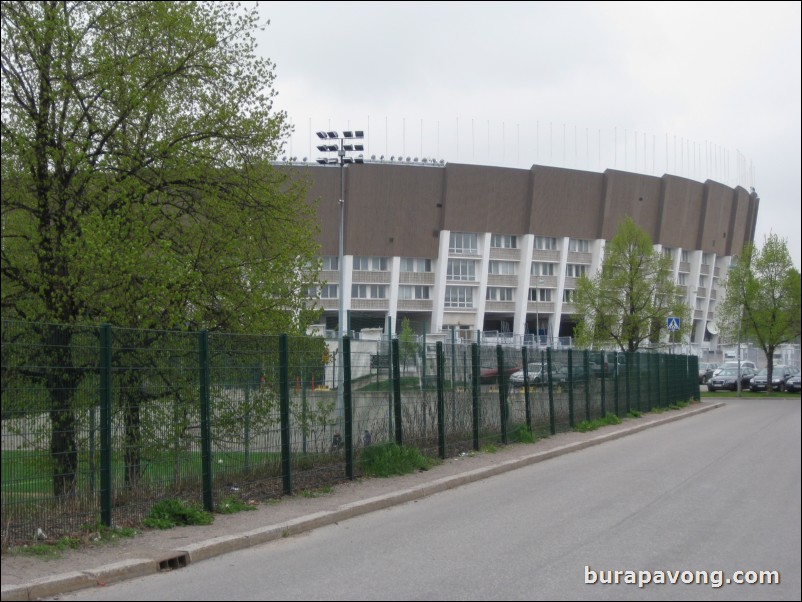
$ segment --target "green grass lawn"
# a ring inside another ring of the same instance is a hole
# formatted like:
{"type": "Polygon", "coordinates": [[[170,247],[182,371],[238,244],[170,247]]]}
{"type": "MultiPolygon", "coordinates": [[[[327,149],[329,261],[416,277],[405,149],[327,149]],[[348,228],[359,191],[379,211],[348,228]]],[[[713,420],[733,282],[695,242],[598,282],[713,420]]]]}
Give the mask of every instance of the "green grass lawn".
{"type": "MultiPolygon", "coordinates": [[[[2,493],[4,504],[16,498],[44,497],[52,494],[53,463],[48,451],[8,450],[2,453],[2,493]]],[[[144,486],[162,483],[171,483],[177,480],[186,481],[200,480],[202,475],[201,451],[162,452],[143,452],[140,464],[141,476],[140,485],[144,486]]],[[[92,489],[97,490],[99,486],[100,454],[96,454],[91,462],[88,454],[83,453],[79,455],[78,475],[77,479],[79,492],[89,493],[92,489]]],[[[245,467],[245,454],[241,452],[217,452],[213,454],[212,469],[215,477],[241,473],[245,467]]],[[[266,466],[280,466],[280,454],[273,452],[251,452],[248,457],[248,466],[252,469],[261,469],[266,466]]],[[[125,470],[123,454],[116,451],[112,457],[112,478],[117,484],[124,480],[125,470]]]]}

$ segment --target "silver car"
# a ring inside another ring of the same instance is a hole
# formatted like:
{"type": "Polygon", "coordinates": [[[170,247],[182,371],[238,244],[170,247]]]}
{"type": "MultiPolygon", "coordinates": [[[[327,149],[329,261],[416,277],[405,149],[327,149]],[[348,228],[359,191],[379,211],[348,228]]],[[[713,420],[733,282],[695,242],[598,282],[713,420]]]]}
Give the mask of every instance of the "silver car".
{"type": "MultiPolygon", "coordinates": [[[[527,367],[528,373],[528,381],[529,385],[539,385],[546,380],[541,373],[541,364],[530,363],[527,367]]],[[[523,387],[525,381],[523,368],[511,374],[508,381],[511,386],[519,387],[523,387]]]]}

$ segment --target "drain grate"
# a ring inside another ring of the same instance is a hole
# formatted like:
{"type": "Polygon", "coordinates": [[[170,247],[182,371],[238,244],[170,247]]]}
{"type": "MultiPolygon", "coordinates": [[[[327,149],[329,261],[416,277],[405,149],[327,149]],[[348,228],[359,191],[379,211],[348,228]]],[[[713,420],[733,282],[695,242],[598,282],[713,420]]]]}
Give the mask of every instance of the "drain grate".
{"type": "Polygon", "coordinates": [[[185,567],[188,565],[188,557],[186,553],[180,555],[162,560],[159,563],[159,571],[166,571],[173,570],[185,567]]]}

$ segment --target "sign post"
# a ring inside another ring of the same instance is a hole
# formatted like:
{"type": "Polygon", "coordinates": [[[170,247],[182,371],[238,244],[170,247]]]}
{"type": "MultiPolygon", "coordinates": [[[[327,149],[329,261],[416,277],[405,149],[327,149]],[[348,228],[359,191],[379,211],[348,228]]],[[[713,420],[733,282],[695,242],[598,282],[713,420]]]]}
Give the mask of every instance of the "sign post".
{"type": "Polygon", "coordinates": [[[673,333],[680,331],[681,319],[676,317],[667,317],[667,329],[672,335],[672,354],[674,353],[674,349],[675,337],[673,333]]]}

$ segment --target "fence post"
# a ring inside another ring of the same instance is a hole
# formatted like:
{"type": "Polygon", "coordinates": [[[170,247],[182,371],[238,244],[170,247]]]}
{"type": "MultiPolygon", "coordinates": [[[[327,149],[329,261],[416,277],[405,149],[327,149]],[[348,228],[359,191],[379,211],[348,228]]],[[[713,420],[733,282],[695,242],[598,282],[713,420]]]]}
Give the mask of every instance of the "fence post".
{"type": "Polygon", "coordinates": [[[575,425],[574,404],[574,381],[573,358],[573,349],[568,349],[568,394],[569,416],[569,426],[573,429],[575,425]]]}
{"type": "Polygon", "coordinates": [[[625,375],[626,381],[625,385],[626,397],[626,401],[625,406],[627,414],[629,414],[631,407],[631,362],[633,358],[633,354],[629,352],[625,353],[626,367],[626,377],[625,375]]]}
{"type": "Polygon", "coordinates": [[[399,340],[396,338],[391,340],[392,358],[393,390],[394,394],[395,434],[396,444],[400,446],[403,444],[402,413],[401,400],[401,386],[400,365],[399,340]]]}
{"type": "Polygon", "coordinates": [[[614,364],[614,411],[616,415],[620,417],[620,386],[619,363],[618,364],[619,356],[619,352],[615,351],[613,356],[614,364]]]}
{"type": "Polygon", "coordinates": [[[497,346],[497,373],[500,409],[501,431],[501,438],[502,444],[508,444],[507,419],[506,385],[504,375],[504,359],[503,348],[499,343],[497,346]]]}
{"type": "Polygon", "coordinates": [[[112,423],[111,419],[112,397],[112,334],[111,325],[103,324],[100,328],[100,479],[100,500],[101,524],[107,527],[112,526],[112,489],[111,468],[112,458],[111,441],[112,423]]]}
{"type": "Polygon", "coordinates": [[[280,404],[280,418],[281,458],[283,493],[289,496],[292,492],[290,429],[290,405],[289,382],[289,361],[288,338],[287,334],[280,334],[279,339],[279,382],[280,404]]]}
{"type": "Polygon", "coordinates": [[[583,360],[585,377],[586,381],[585,386],[585,407],[586,421],[590,422],[590,392],[591,384],[593,380],[593,376],[590,371],[590,359],[589,350],[585,349],[583,352],[583,360]]]}
{"type": "MultiPolygon", "coordinates": [[[[423,387],[424,390],[428,389],[427,377],[426,362],[426,329],[424,324],[424,331],[422,335],[422,343],[421,356],[422,360],[421,367],[421,372],[423,387]]],[[[424,419],[426,415],[424,410],[424,419]]],[[[424,430],[425,433],[425,427],[424,430]]]]}
{"type": "Polygon", "coordinates": [[[549,401],[549,417],[550,431],[551,435],[556,434],[556,423],[554,399],[554,394],[552,378],[552,348],[548,347],[546,350],[547,360],[548,393],[549,401]]]}
{"type": "Polygon", "coordinates": [[[522,357],[524,377],[524,389],[525,411],[527,429],[533,434],[533,428],[531,407],[529,385],[528,358],[528,348],[524,345],[521,350],[522,352],[522,357]]]}
{"type": "Polygon", "coordinates": [[[211,417],[210,404],[210,388],[208,336],[208,331],[204,330],[198,333],[199,341],[199,381],[201,433],[202,493],[204,509],[209,512],[213,512],[212,479],[211,434],[210,421],[211,417]]]}
{"type": "Polygon", "coordinates": [[[480,448],[479,436],[480,426],[480,414],[479,410],[480,406],[480,348],[478,343],[472,343],[472,420],[473,442],[473,449],[478,452],[480,448]]]}
{"type": "Polygon", "coordinates": [[[438,451],[440,459],[445,459],[445,415],[444,392],[444,351],[442,341],[438,341],[436,345],[437,403],[438,431],[438,451]]]}
{"type": "Polygon", "coordinates": [[[354,480],[354,460],[353,437],[353,414],[352,391],[352,380],[351,370],[352,370],[350,337],[344,335],[343,340],[343,356],[342,356],[344,376],[343,387],[343,401],[345,417],[344,431],[345,437],[346,471],[346,477],[350,480],[354,480]]]}
{"type": "Polygon", "coordinates": [[[696,401],[700,401],[700,389],[698,381],[699,361],[698,356],[693,356],[691,360],[691,367],[688,373],[688,385],[690,389],[692,399],[696,401]]]}
{"type": "Polygon", "coordinates": [[[599,354],[599,359],[601,376],[600,383],[601,391],[600,395],[601,403],[601,417],[604,418],[606,414],[606,384],[607,362],[607,356],[605,351],[601,351],[599,354]]]}
{"type": "Polygon", "coordinates": [[[657,392],[657,407],[663,407],[663,388],[662,384],[661,371],[664,365],[663,358],[663,354],[656,354],[656,360],[657,368],[656,372],[657,384],[656,388],[657,392]]]}

